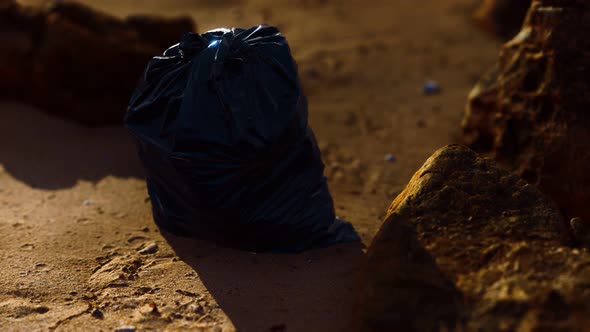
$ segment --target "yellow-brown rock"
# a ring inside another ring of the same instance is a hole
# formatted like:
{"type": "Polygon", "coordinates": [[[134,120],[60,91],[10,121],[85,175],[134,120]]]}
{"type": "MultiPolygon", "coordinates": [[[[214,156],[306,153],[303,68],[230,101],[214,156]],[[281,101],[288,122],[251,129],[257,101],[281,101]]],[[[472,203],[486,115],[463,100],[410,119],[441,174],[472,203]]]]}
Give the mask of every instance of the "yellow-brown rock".
{"type": "Polygon", "coordinates": [[[590,220],[590,121],[590,39],[586,33],[590,28],[590,2],[578,0],[542,0],[533,2],[525,23],[520,33],[502,47],[498,63],[471,91],[462,125],[465,144],[479,151],[490,152],[501,165],[510,168],[530,183],[537,186],[557,203],[566,220],[576,217],[590,220]]]}
{"type": "Polygon", "coordinates": [[[590,301],[590,286],[587,277],[575,277],[590,266],[590,256],[588,252],[564,246],[561,217],[554,204],[536,188],[465,147],[457,145],[450,145],[439,150],[417,171],[405,189],[393,202],[383,225],[368,251],[368,263],[365,293],[360,307],[362,331],[438,331],[443,330],[480,331],[553,330],[559,328],[576,331],[590,322],[590,308],[582,304],[590,301]]]}

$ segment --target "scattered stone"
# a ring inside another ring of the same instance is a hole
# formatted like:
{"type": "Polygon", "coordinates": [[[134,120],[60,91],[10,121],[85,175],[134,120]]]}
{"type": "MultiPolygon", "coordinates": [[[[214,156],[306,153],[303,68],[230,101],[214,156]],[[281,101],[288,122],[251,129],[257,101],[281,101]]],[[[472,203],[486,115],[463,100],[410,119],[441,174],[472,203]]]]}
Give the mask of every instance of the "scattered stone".
{"type": "Polygon", "coordinates": [[[114,332],[136,332],[136,328],[133,326],[120,326],[115,329],[114,332]]]}
{"type": "Polygon", "coordinates": [[[98,319],[103,319],[104,317],[104,316],[101,310],[97,308],[94,308],[91,312],[91,316],[98,319]]]}
{"type": "Polygon", "coordinates": [[[190,304],[188,308],[190,313],[194,313],[200,316],[204,315],[206,312],[205,313],[205,308],[199,304],[190,304]]]}
{"type": "Polygon", "coordinates": [[[384,161],[390,162],[393,163],[397,161],[397,160],[396,156],[390,153],[389,153],[384,156],[384,161]]]}
{"type": "Polygon", "coordinates": [[[145,255],[149,254],[153,254],[157,252],[158,251],[158,247],[156,243],[150,243],[146,245],[143,247],[144,248],[139,250],[139,253],[145,255]]]}
{"type": "Polygon", "coordinates": [[[563,247],[565,230],[557,207],[536,188],[463,146],[451,145],[439,150],[426,161],[390,206],[386,219],[368,251],[367,281],[361,306],[361,331],[382,331],[401,330],[424,331],[453,330],[478,331],[519,330],[530,323],[536,328],[527,330],[552,330],[558,319],[535,314],[554,310],[555,303],[566,303],[557,318],[570,317],[563,326],[578,326],[577,317],[589,317],[581,322],[590,323],[590,307],[574,303],[589,303],[590,293],[577,291],[570,273],[572,266],[588,266],[590,255],[573,248],[563,247]],[[552,296],[549,301],[540,300],[552,289],[561,294],[559,298],[552,296]]]}
{"type": "Polygon", "coordinates": [[[171,319],[182,319],[183,317],[183,315],[177,312],[174,312],[169,315],[170,320],[171,319]]]}
{"type": "Polygon", "coordinates": [[[20,247],[22,250],[29,251],[33,250],[35,248],[34,244],[28,243],[26,243],[20,246],[20,247]]]}
{"type": "MultiPolygon", "coordinates": [[[[178,288],[175,292],[182,295],[190,297],[202,298],[202,296],[196,293],[179,289],[178,288]]],[[[187,276],[187,274],[184,275],[187,276]]]]}
{"type": "Polygon", "coordinates": [[[44,263],[37,263],[36,265],[35,263],[35,268],[37,271],[48,272],[52,270],[53,269],[46,264],[44,263]]]}
{"type": "Polygon", "coordinates": [[[91,222],[91,219],[90,218],[82,217],[75,220],[77,221],[75,222],[83,224],[87,224],[91,222]]]}
{"type": "Polygon", "coordinates": [[[438,82],[432,80],[428,80],[423,86],[423,92],[427,95],[432,95],[437,94],[441,92],[441,88],[438,82]]]}
{"type": "Polygon", "coordinates": [[[83,201],[83,205],[88,206],[88,205],[92,205],[93,203],[93,201],[91,199],[87,199],[83,201]]]}
{"type": "Polygon", "coordinates": [[[153,302],[149,302],[151,303],[146,304],[139,309],[140,313],[143,315],[150,316],[148,315],[159,316],[161,315],[156,304],[153,302]]]}
{"type": "Polygon", "coordinates": [[[558,205],[566,220],[575,217],[590,220],[590,118],[587,111],[590,107],[590,56],[590,38],[580,31],[590,31],[590,2],[582,0],[561,1],[551,0],[538,0],[533,2],[521,31],[511,40],[502,46],[497,65],[477,83],[470,94],[462,124],[464,143],[481,152],[492,152],[494,157],[503,167],[507,167],[551,197],[558,205]]]}
{"type": "Polygon", "coordinates": [[[475,22],[485,31],[493,35],[501,38],[507,40],[516,35],[521,27],[525,18],[532,1],[528,0],[485,0],[477,10],[474,15],[475,22]]]}
{"type": "Polygon", "coordinates": [[[47,313],[50,309],[48,307],[44,306],[36,306],[33,311],[36,313],[43,314],[47,313]]]}

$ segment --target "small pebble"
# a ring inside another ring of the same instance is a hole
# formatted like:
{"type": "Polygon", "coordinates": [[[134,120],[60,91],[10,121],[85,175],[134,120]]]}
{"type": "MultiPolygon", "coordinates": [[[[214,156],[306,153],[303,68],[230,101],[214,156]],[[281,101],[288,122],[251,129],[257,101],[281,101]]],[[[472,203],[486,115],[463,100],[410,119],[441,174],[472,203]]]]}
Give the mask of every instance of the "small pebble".
{"type": "Polygon", "coordinates": [[[190,304],[189,307],[190,312],[196,313],[200,315],[204,315],[205,314],[205,310],[202,306],[193,304],[190,304]]]}
{"type": "Polygon", "coordinates": [[[139,251],[140,254],[153,254],[157,252],[158,251],[158,247],[156,243],[152,243],[150,244],[149,244],[139,251]]]}
{"type": "Polygon", "coordinates": [[[425,82],[423,86],[423,92],[427,95],[432,95],[440,93],[441,89],[441,88],[438,82],[431,80],[429,80],[425,82]]]}
{"type": "Polygon", "coordinates": [[[135,332],[136,330],[137,329],[133,326],[120,326],[115,329],[115,332],[135,332]]]}
{"type": "Polygon", "coordinates": [[[103,319],[104,317],[102,311],[97,308],[96,308],[92,310],[91,315],[93,317],[99,319],[103,319]]]}
{"type": "Polygon", "coordinates": [[[144,315],[149,315],[160,316],[160,313],[157,306],[154,302],[151,302],[143,306],[139,309],[140,313],[144,315]]]}
{"type": "Polygon", "coordinates": [[[384,156],[384,160],[388,162],[391,162],[392,163],[397,161],[397,159],[395,155],[389,153],[384,156]]]}
{"type": "Polygon", "coordinates": [[[83,201],[83,205],[87,206],[93,204],[93,201],[91,199],[87,199],[83,201]]]}

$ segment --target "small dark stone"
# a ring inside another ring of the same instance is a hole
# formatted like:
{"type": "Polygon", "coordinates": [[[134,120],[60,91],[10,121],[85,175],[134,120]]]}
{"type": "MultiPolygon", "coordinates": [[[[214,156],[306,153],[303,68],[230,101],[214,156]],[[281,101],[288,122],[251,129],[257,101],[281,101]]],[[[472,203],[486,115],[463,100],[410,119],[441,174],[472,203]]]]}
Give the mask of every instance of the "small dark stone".
{"type": "Polygon", "coordinates": [[[136,330],[137,329],[133,326],[119,326],[121,327],[117,327],[114,332],[135,332],[136,330]]]}
{"type": "Polygon", "coordinates": [[[49,310],[50,309],[44,306],[39,306],[34,309],[35,312],[41,314],[47,313],[49,310]]]}
{"type": "Polygon", "coordinates": [[[97,308],[94,308],[91,312],[91,316],[98,319],[103,319],[104,317],[104,316],[101,310],[97,308]]]}
{"type": "Polygon", "coordinates": [[[144,255],[149,254],[153,254],[157,252],[158,251],[158,247],[156,243],[149,243],[151,244],[147,244],[144,248],[139,250],[139,253],[144,255]]]}

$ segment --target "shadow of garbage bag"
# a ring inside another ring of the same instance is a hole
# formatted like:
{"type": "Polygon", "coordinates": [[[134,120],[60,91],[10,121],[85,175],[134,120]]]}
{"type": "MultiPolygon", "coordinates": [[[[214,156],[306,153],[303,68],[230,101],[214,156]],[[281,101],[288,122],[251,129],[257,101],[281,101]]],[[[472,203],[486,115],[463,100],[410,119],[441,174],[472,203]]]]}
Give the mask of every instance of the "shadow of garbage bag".
{"type": "Polygon", "coordinates": [[[173,233],[213,240],[224,245],[255,251],[296,252],[308,249],[328,246],[336,243],[361,241],[351,225],[335,217],[333,204],[323,172],[324,166],[312,131],[308,125],[307,102],[300,85],[296,66],[285,38],[275,27],[256,26],[249,29],[213,30],[201,35],[192,33],[186,34],[180,43],[150,61],[139,85],[131,99],[125,119],[126,125],[137,139],[139,156],[146,170],[148,189],[152,202],[154,218],[158,225],[173,233]]]}

